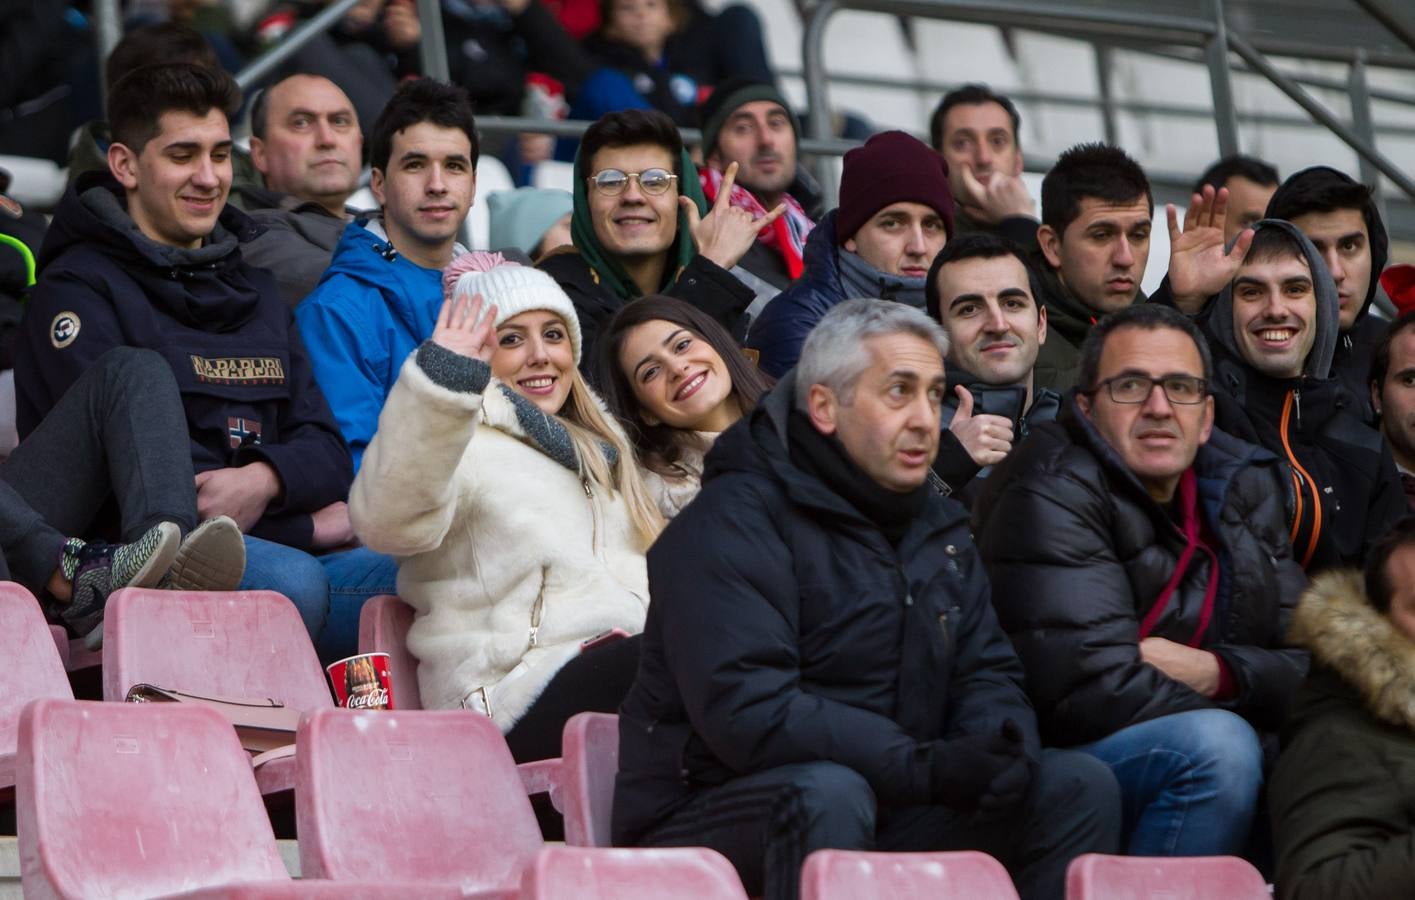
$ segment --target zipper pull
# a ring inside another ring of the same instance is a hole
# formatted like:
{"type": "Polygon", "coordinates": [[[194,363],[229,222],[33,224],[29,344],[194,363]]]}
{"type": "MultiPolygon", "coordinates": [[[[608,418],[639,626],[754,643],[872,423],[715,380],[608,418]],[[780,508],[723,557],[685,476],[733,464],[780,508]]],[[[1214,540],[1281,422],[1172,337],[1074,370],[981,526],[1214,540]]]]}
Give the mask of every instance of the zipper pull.
{"type": "Polygon", "coordinates": [[[582,487],[587,498],[593,499],[593,494],[589,478],[587,477],[582,477],[582,487]]]}
{"type": "Polygon", "coordinates": [[[1294,389],[1293,392],[1294,406],[1297,426],[1300,431],[1302,426],[1301,417],[1300,389],[1294,389]]]}

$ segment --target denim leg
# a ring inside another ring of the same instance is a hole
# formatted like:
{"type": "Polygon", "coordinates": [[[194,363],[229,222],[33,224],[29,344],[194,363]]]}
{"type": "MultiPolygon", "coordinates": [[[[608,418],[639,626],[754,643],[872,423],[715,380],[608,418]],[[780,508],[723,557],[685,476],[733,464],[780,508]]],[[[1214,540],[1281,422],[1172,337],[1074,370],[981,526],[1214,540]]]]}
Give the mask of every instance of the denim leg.
{"type": "Polygon", "coordinates": [[[374,552],[364,546],[349,550],[327,554],[316,558],[326,574],[329,587],[329,606],[323,629],[315,643],[322,662],[326,664],[357,653],[359,618],[364,602],[374,595],[396,593],[397,563],[392,557],[374,552]]]}
{"type": "Polygon", "coordinates": [[[294,603],[313,641],[317,640],[327,618],[330,593],[329,581],[324,568],[316,558],[301,550],[251,536],[245,534],[246,568],[238,590],[271,590],[282,594],[294,603]]]}
{"type": "Polygon", "coordinates": [[[1261,742],[1253,729],[1244,719],[1226,710],[1208,709],[1174,714],[1124,728],[1103,739],[1077,748],[1109,764],[1120,784],[1124,803],[1124,834],[1128,835],[1128,851],[1131,855],[1164,856],[1241,855],[1248,843],[1263,778],[1261,742]]]}
{"type": "Polygon", "coordinates": [[[807,855],[818,849],[873,849],[876,807],[874,793],[862,775],[849,768],[829,761],[787,765],[747,775],[704,790],[639,840],[641,846],[707,846],[721,853],[734,864],[749,894],[771,900],[798,900],[801,867],[807,855]]]}

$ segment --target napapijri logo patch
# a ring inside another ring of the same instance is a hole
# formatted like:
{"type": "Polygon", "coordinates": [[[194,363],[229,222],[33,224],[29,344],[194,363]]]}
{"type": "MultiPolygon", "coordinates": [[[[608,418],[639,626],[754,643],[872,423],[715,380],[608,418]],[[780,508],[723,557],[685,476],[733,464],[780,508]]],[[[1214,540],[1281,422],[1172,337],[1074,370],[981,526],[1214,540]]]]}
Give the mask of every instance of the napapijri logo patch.
{"type": "Polygon", "coordinates": [[[81,322],[77,314],[70,311],[63,311],[56,315],[51,323],[50,334],[51,343],[57,349],[62,349],[72,344],[79,334],[81,327],[81,322]]]}
{"type": "Polygon", "coordinates": [[[199,381],[216,384],[250,385],[283,384],[286,379],[281,359],[268,357],[210,359],[191,354],[190,358],[195,376],[199,381]]]}
{"type": "Polygon", "coordinates": [[[230,447],[235,450],[246,444],[260,445],[261,441],[262,426],[259,420],[240,417],[228,417],[228,432],[230,447]]]}

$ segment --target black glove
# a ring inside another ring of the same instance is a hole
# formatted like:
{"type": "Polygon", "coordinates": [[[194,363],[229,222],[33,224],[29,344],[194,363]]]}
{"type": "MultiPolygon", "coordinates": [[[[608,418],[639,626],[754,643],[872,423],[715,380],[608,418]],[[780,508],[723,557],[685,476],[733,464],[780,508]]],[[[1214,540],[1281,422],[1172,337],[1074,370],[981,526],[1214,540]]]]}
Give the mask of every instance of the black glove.
{"type": "Polygon", "coordinates": [[[980,797],[977,805],[978,818],[986,820],[1004,815],[1016,806],[1025,796],[1029,788],[1032,775],[1031,762],[1025,753],[1024,735],[1013,720],[1004,720],[999,736],[1010,742],[1016,748],[1012,764],[997,775],[980,797]]]}
{"type": "Polygon", "coordinates": [[[998,734],[970,735],[956,739],[934,741],[931,765],[931,797],[934,801],[961,811],[970,812],[976,808],[982,796],[1021,759],[1026,763],[1020,730],[1010,719],[1005,721],[998,734]]]}

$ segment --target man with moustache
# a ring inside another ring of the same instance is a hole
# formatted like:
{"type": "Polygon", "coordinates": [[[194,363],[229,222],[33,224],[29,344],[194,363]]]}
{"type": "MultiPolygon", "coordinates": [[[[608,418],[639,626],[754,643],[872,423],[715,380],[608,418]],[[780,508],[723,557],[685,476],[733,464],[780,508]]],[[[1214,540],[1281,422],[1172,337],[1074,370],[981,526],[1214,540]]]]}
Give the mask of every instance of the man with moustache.
{"type": "Polygon", "coordinates": [[[1030,252],[1036,248],[1038,222],[1035,203],[1022,180],[1023,160],[1019,137],[1020,115],[1013,101],[983,84],[971,83],[945,94],[929,121],[932,146],[947,162],[949,182],[955,200],[954,223],[959,235],[982,232],[1005,237],[1030,252]]]}
{"type": "Polygon", "coordinates": [[[1056,421],[1038,426],[989,478],[975,508],[979,549],[991,579],[993,604],[1025,667],[1030,698],[1038,716],[1043,744],[1078,749],[1108,763],[1121,786],[1124,811],[1122,842],[1132,856],[1238,855],[1247,846],[1263,780],[1263,734],[1270,740],[1305,673],[1306,654],[1283,647],[1285,630],[1305,581],[1287,543],[1282,466],[1273,454],[1215,429],[1208,344],[1195,325],[1173,308],[1144,303],[1109,314],[1090,330],[1082,346],[1079,386],[1056,421]]]}

